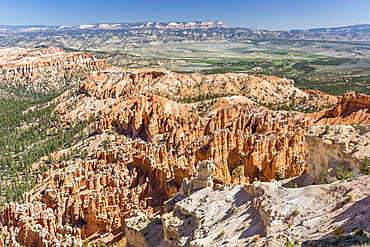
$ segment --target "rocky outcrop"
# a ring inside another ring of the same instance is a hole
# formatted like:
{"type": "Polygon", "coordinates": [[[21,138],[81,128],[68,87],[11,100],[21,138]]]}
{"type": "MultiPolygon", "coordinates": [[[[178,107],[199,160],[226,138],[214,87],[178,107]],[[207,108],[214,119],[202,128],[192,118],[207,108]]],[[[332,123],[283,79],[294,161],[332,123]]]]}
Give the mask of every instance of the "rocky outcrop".
{"type": "Polygon", "coordinates": [[[189,181],[188,180],[187,178],[184,178],[180,188],[179,191],[180,195],[182,196],[188,193],[191,193],[192,190],[197,190],[202,188],[209,187],[213,188],[213,182],[212,178],[211,178],[215,170],[215,169],[212,158],[208,160],[205,160],[198,163],[197,170],[197,176],[189,181]]]}
{"type": "Polygon", "coordinates": [[[305,161],[306,153],[303,135],[306,127],[305,123],[297,120],[282,119],[282,115],[276,115],[266,110],[250,107],[244,104],[237,104],[232,107],[220,110],[214,116],[204,119],[197,117],[193,112],[188,112],[184,117],[163,111],[166,107],[158,96],[145,95],[124,105],[132,111],[124,111],[116,112],[115,107],[122,109],[122,105],[118,104],[111,108],[106,109],[102,116],[106,116],[97,125],[101,131],[108,130],[112,128],[133,138],[140,138],[149,142],[166,144],[155,149],[161,152],[154,158],[156,163],[170,163],[174,170],[176,180],[180,185],[183,178],[195,173],[196,160],[200,161],[213,158],[216,168],[214,178],[221,183],[230,183],[232,170],[238,167],[242,167],[247,180],[257,178],[264,181],[276,178],[276,173],[281,173],[282,177],[301,174],[305,172],[305,161]]]}
{"type": "MultiPolygon", "coordinates": [[[[272,113],[262,108],[256,108],[244,103],[229,103],[226,108],[217,108],[213,110],[205,117],[199,117],[193,104],[182,104],[145,92],[163,84],[163,78],[168,76],[173,77],[176,75],[165,70],[140,70],[124,71],[116,69],[96,73],[81,84],[80,90],[81,94],[77,100],[75,109],[69,112],[63,111],[64,116],[71,120],[91,115],[99,116],[100,120],[95,126],[99,133],[114,129],[118,132],[132,138],[140,138],[148,143],[165,145],[156,146],[151,153],[161,152],[153,157],[155,163],[164,163],[169,164],[173,167],[176,181],[179,186],[184,177],[191,177],[195,172],[196,162],[213,158],[216,168],[214,178],[220,182],[228,182],[232,179],[230,174],[234,168],[243,167],[246,180],[257,178],[263,180],[274,179],[277,173],[283,176],[292,176],[305,172],[305,161],[306,153],[304,145],[303,134],[307,124],[299,120],[284,119],[283,115],[272,113]]],[[[167,85],[174,85],[177,80],[169,81],[167,85]]],[[[187,82],[192,85],[192,80],[187,82]]]]}
{"type": "Polygon", "coordinates": [[[351,92],[338,97],[338,101],[336,105],[329,109],[319,112],[310,114],[306,114],[305,116],[300,115],[299,117],[308,119],[312,125],[333,125],[366,124],[370,124],[370,96],[365,95],[361,94],[356,95],[355,93],[351,92]]]}
{"type": "Polygon", "coordinates": [[[220,21],[216,22],[208,21],[210,22],[192,22],[182,23],[172,22],[164,24],[156,24],[155,27],[159,29],[196,29],[203,28],[201,29],[207,28],[211,28],[222,27],[226,28],[227,26],[220,21]]]}
{"type": "MultiPolygon", "coordinates": [[[[353,229],[360,229],[367,232],[370,228],[369,216],[366,212],[370,188],[368,184],[370,180],[369,175],[353,181],[340,184],[326,185],[313,185],[302,188],[284,188],[275,183],[254,183],[250,185],[229,187],[218,190],[213,190],[209,187],[196,191],[189,196],[177,194],[166,203],[166,212],[161,216],[162,229],[152,229],[147,233],[148,228],[143,230],[139,227],[142,221],[135,218],[130,219],[131,225],[137,225],[135,233],[153,235],[157,232],[164,235],[162,241],[156,239],[154,243],[149,237],[143,246],[212,246],[285,246],[288,241],[292,243],[299,244],[308,240],[319,239],[335,235],[339,228],[344,235],[352,234],[353,229]]],[[[133,239],[128,235],[127,242],[131,243],[133,239]]],[[[156,226],[160,225],[156,218],[156,226]]]]}
{"type": "Polygon", "coordinates": [[[338,165],[343,165],[345,170],[357,170],[357,172],[362,169],[365,160],[370,158],[370,125],[364,125],[350,126],[348,125],[330,125],[326,126],[316,126],[309,129],[305,137],[308,149],[308,168],[310,171],[312,178],[317,181],[317,178],[320,173],[329,169],[331,172],[330,176],[336,176],[335,171],[338,165]]]}
{"type": "Polygon", "coordinates": [[[140,213],[138,215],[130,218],[126,220],[126,231],[127,247],[148,247],[150,246],[155,247],[162,241],[164,236],[163,233],[162,223],[160,217],[156,217],[153,221],[149,220],[144,214],[140,213]]]}
{"type": "Polygon", "coordinates": [[[117,68],[110,69],[94,73],[81,84],[80,91],[85,93],[85,88],[89,88],[89,95],[99,98],[99,99],[112,97],[112,91],[115,97],[119,97],[124,94],[132,98],[133,88],[136,93],[149,92],[179,102],[194,102],[217,98],[225,96],[233,96],[238,95],[247,97],[254,101],[262,101],[265,103],[277,103],[284,102],[289,98],[293,97],[299,99],[304,97],[308,98],[310,95],[294,87],[294,81],[287,79],[270,76],[256,75],[252,75],[237,73],[218,74],[205,76],[193,75],[189,75],[174,73],[164,69],[139,69],[125,70],[117,68]],[[122,92],[121,90],[130,88],[131,91],[122,92]],[[105,95],[101,95],[102,92],[108,93],[105,95]]]}

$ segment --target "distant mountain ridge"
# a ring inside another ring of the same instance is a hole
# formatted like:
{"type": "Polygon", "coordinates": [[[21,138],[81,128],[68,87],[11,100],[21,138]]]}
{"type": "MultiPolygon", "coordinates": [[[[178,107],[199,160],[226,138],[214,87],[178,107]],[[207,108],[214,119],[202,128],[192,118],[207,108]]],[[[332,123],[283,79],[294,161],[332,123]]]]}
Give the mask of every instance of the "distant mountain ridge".
{"type": "Polygon", "coordinates": [[[76,25],[49,26],[45,25],[0,25],[0,32],[11,31],[9,30],[20,32],[25,31],[25,32],[29,31],[66,30],[112,30],[135,29],[195,29],[218,28],[233,28],[253,30],[258,30],[272,32],[294,32],[333,33],[342,33],[355,32],[370,33],[370,24],[360,24],[344,26],[340,27],[303,29],[281,30],[272,30],[252,28],[234,27],[228,26],[221,21],[192,21],[188,22],[147,22],[125,23],[99,23],[76,25]]]}
{"type": "Polygon", "coordinates": [[[305,30],[301,29],[290,30],[293,32],[301,32],[305,31],[317,33],[354,33],[359,32],[366,33],[370,33],[370,24],[359,24],[355,25],[352,25],[340,27],[326,28],[317,28],[305,30]]]}
{"type": "Polygon", "coordinates": [[[62,26],[55,26],[33,25],[22,25],[18,26],[6,25],[0,25],[0,32],[14,31],[19,32],[47,31],[64,30],[114,30],[137,29],[196,29],[219,28],[229,28],[220,21],[204,21],[202,22],[151,22],[129,23],[103,23],[82,25],[62,26]]]}
{"type": "Polygon", "coordinates": [[[105,24],[95,24],[71,26],[44,26],[40,25],[28,26],[16,26],[0,25],[0,47],[40,47],[57,46],[66,49],[74,49],[86,51],[122,51],[146,49],[144,44],[157,43],[178,43],[201,42],[223,43],[227,42],[236,43],[245,42],[249,43],[260,42],[269,42],[275,44],[279,43],[297,46],[308,46],[306,45],[322,46],[322,44],[312,44],[312,41],[349,42],[366,42],[370,41],[370,25],[366,24],[342,27],[330,28],[321,28],[305,30],[274,31],[251,28],[230,27],[219,21],[210,21],[206,22],[153,22],[131,23],[105,24]]]}

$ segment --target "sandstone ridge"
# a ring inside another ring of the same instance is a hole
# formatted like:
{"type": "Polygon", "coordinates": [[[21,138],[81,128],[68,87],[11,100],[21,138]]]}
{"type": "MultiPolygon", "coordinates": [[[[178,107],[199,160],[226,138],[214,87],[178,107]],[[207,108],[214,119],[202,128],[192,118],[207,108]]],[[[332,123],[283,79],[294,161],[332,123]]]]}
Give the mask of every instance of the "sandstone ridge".
{"type": "Polygon", "coordinates": [[[338,125],[361,124],[370,124],[370,114],[369,110],[370,104],[370,96],[365,95],[361,94],[356,95],[355,93],[351,92],[338,97],[338,101],[336,105],[329,109],[319,112],[305,115],[305,116],[300,115],[300,118],[305,118],[309,120],[313,125],[338,125]]]}
{"type": "Polygon", "coordinates": [[[98,59],[87,53],[81,52],[67,52],[57,47],[49,47],[41,49],[21,48],[0,48],[0,84],[3,90],[7,92],[1,92],[5,98],[11,95],[16,95],[20,92],[29,96],[62,93],[68,90],[73,90],[81,82],[81,78],[86,77],[91,71],[104,69],[111,66],[105,61],[98,59]]]}

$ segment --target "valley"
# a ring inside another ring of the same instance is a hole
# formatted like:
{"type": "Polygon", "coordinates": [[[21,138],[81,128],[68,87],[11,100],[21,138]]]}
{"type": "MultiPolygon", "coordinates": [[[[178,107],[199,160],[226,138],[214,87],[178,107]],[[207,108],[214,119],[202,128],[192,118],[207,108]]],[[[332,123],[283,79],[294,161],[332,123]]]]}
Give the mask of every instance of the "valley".
{"type": "Polygon", "coordinates": [[[348,27],[348,31],[329,30],[306,30],[272,31],[230,27],[216,24],[210,28],[198,28],[189,24],[190,29],[183,26],[164,28],[168,23],[142,23],[136,24],[99,25],[62,27],[4,27],[0,32],[0,46],[9,47],[39,47],[58,46],[68,51],[87,52],[112,64],[126,68],[139,68],[143,67],[158,68],[165,68],[182,73],[193,73],[208,74],[234,72],[239,73],[258,73],[294,79],[300,88],[320,90],[332,94],[339,95],[344,91],[354,90],[358,93],[369,93],[368,83],[369,79],[370,45],[367,38],[369,34],[366,28],[354,26],[348,27]]]}

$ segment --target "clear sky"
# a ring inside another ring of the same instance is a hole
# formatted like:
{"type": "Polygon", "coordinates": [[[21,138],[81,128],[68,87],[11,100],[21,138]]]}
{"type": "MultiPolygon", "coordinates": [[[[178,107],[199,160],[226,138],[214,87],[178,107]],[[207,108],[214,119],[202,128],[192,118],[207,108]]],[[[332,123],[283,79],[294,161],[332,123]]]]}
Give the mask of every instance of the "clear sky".
{"type": "Polygon", "coordinates": [[[167,1],[159,0],[60,0],[0,0],[0,25],[73,25],[99,23],[115,23],[156,21],[160,22],[179,21],[221,21],[230,26],[247,27],[274,30],[303,29],[323,27],[334,27],[357,24],[370,24],[370,0],[202,0],[173,0],[167,1]]]}

